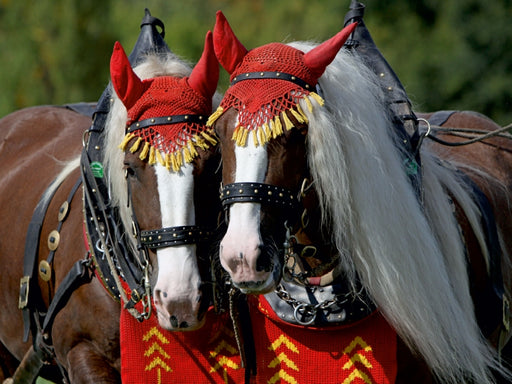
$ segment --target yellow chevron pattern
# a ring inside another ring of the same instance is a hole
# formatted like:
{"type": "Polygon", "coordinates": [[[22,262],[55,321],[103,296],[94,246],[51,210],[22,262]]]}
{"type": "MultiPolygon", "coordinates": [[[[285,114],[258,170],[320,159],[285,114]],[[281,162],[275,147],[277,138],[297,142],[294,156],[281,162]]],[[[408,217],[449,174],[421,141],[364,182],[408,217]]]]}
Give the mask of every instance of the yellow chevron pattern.
{"type": "Polygon", "coordinates": [[[365,352],[372,353],[372,349],[361,337],[357,336],[351,342],[343,351],[349,358],[348,362],[344,364],[342,370],[352,370],[348,377],[344,380],[342,384],[351,384],[357,379],[363,380],[367,384],[372,384],[372,381],[368,375],[357,367],[356,364],[361,365],[369,371],[373,367],[367,357],[359,353],[351,354],[356,348],[361,349],[365,352]]]}
{"type": "Polygon", "coordinates": [[[278,383],[284,383],[284,382],[292,384],[298,384],[298,381],[292,376],[282,369],[272,376],[268,382],[268,383],[273,384],[280,382],[278,383]]]}
{"type": "Polygon", "coordinates": [[[282,334],[269,346],[269,350],[276,351],[280,346],[284,344],[288,349],[296,353],[300,353],[299,352],[298,348],[284,335],[282,334]]]}
{"type": "Polygon", "coordinates": [[[288,367],[296,371],[299,371],[299,369],[295,363],[287,357],[287,355],[283,352],[282,352],[274,359],[269,363],[268,367],[270,368],[274,368],[278,366],[279,365],[284,364],[288,367]]]}
{"type": "Polygon", "coordinates": [[[223,327],[219,333],[220,341],[217,345],[213,350],[209,352],[210,358],[215,359],[215,365],[211,366],[209,372],[212,373],[217,372],[222,373],[224,383],[229,383],[228,370],[237,370],[241,368],[239,364],[232,358],[238,356],[238,349],[234,346],[229,343],[224,336],[228,336],[228,340],[232,340],[234,335],[225,327],[223,327]]]}
{"type": "Polygon", "coordinates": [[[170,359],[170,355],[166,353],[162,345],[168,344],[169,340],[155,327],[152,327],[147,333],[143,335],[143,341],[148,343],[152,340],[154,340],[144,352],[144,356],[152,360],[145,367],[145,371],[150,371],[156,368],[157,379],[157,383],[160,384],[162,383],[162,370],[168,372],[172,372],[171,367],[164,361],[170,359]]]}
{"type": "MultiPolygon", "coordinates": [[[[285,352],[282,352],[274,358],[268,365],[269,368],[279,368],[279,371],[272,376],[268,382],[272,384],[279,382],[284,383],[294,384],[298,383],[296,378],[294,377],[284,369],[286,367],[294,371],[299,372],[299,368],[297,367],[296,363],[291,360],[285,352]]],[[[293,342],[282,333],[278,338],[274,340],[268,349],[272,351],[276,351],[281,348],[283,348],[296,354],[299,354],[299,350],[293,342]]]]}

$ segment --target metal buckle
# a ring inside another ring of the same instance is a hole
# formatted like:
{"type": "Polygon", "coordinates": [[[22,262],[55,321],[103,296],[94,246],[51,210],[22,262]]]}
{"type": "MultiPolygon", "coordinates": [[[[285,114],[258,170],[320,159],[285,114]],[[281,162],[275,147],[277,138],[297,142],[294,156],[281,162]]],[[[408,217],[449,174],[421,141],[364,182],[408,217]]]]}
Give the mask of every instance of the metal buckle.
{"type": "Polygon", "coordinates": [[[28,303],[29,289],[30,276],[23,276],[20,280],[20,286],[19,305],[19,309],[23,309],[26,308],[28,303]]]}

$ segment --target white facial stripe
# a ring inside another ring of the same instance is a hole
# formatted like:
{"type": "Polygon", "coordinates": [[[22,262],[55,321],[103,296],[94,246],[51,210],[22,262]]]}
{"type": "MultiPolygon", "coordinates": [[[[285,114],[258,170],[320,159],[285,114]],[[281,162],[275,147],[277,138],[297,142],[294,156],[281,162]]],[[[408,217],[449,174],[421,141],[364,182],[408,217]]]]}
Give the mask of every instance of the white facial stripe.
{"type": "MultiPolygon", "coordinates": [[[[159,314],[159,321],[170,328],[169,318],[173,317],[178,319],[179,324],[183,322],[194,325],[198,320],[201,277],[197,266],[196,253],[196,248],[194,244],[177,246],[157,249],[158,271],[158,277],[154,289],[154,296],[155,304],[159,314]]],[[[195,225],[195,215],[193,197],[194,188],[193,171],[193,164],[185,164],[179,172],[172,172],[159,164],[155,164],[162,220],[161,227],[170,227],[190,225],[195,225]]]]}
{"type": "Polygon", "coordinates": [[[194,186],[193,173],[194,166],[188,163],[182,167],[180,172],[171,172],[165,167],[159,164],[155,164],[155,170],[157,177],[158,190],[162,220],[162,227],[169,227],[195,224],[195,215],[193,199],[193,188],[194,186]]]}
{"type": "Polygon", "coordinates": [[[257,182],[262,183],[264,180],[267,168],[268,157],[266,147],[267,146],[255,145],[252,135],[249,135],[246,147],[235,146],[236,166],[235,182],[257,182]]]}

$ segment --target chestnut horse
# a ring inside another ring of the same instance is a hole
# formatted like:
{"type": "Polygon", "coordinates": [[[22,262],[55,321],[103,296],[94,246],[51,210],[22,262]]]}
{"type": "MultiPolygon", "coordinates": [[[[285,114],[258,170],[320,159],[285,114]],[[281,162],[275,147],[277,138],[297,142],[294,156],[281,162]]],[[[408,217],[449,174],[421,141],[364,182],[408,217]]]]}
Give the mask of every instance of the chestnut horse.
{"type": "MultiPolygon", "coordinates": [[[[509,373],[499,360],[497,351],[506,343],[509,317],[511,236],[512,140],[495,138],[464,147],[446,147],[431,143],[420,146],[421,168],[405,166],[411,157],[395,137],[385,98],[376,75],[356,53],[340,49],[355,27],[351,25],[320,45],[301,42],[286,44],[273,43],[247,51],[219,11],[214,31],[214,48],[219,61],[231,76],[231,83],[218,109],[209,120],[219,136],[223,165],[223,191],[221,195],[229,224],[219,250],[220,263],[230,273],[233,285],[250,294],[263,294],[281,310],[289,305],[292,321],[304,326],[320,326],[333,307],[344,305],[335,294],[322,300],[311,294],[299,299],[290,293],[293,286],[319,292],[340,283],[348,289],[342,297],[359,301],[361,310],[375,306],[399,336],[397,382],[492,383],[496,372],[510,380],[509,373]],[[421,194],[416,193],[407,172],[421,172],[421,194]],[[489,326],[485,316],[494,317],[489,326]],[[486,332],[478,326],[488,325],[486,332]]],[[[499,127],[489,119],[467,113],[454,113],[447,122],[448,126],[475,128],[491,132],[499,127]]]]}
{"type": "MultiPolygon", "coordinates": [[[[40,300],[36,304],[37,329],[42,328],[45,312],[77,260],[83,267],[89,281],[74,291],[45,334],[36,337],[54,342],[49,345],[50,356],[43,356],[46,363],[57,363],[62,371],[42,369],[41,375],[59,382],[66,374],[72,383],[120,383],[119,315],[121,310],[120,297],[125,305],[140,299],[126,290],[122,277],[128,282],[126,264],[131,261],[139,293],[146,304],[146,312],[138,313],[132,308],[134,315],[149,317],[150,299],[152,295],[160,326],[170,330],[193,330],[202,326],[205,311],[212,301],[208,248],[202,228],[215,228],[220,207],[216,193],[206,193],[218,189],[218,178],[215,171],[219,164],[215,141],[205,128],[206,117],[210,114],[218,77],[218,67],[209,33],[206,37],[204,54],[193,70],[170,52],[149,55],[133,71],[121,45],[116,43],[110,64],[114,96],[103,134],[93,143],[90,118],[64,108],[51,106],[29,108],[12,113],[0,120],[0,157],[4,165],[1,175],[0,199],[3,209],[3,224],[0,230],[0,260],[4,266],[0,280],[3,308],[0,317],[0,381],[10,377],[22,360],[31,363],[40,340],[24,342],[22,313],[18,308],[20,279],[26,272],[23,267],[25,234],[38,200],[43,193],[49,203],[41,230],[42,238],[36,251],[39,274],[32,277],[31,289],[40,290],[40,300]],[[102,220],[106,211],[115,218],[114,227],[102,220]],[[113,266],[106,274],[100,265],[106,258],[113,266]],[[108,191],[99,191],[95,182],[102,179],[108,191]],[[98,161],[88,162],[99,153],[98,161]],[[78,187],[77,180],[82,180],[83,189],[78,187]],[[70,193],[74,184],[77,194],[70,193]],[[116,255],[115,248],[125,251],[116,255]]],[[[16,372],[16,379],[22,380],[23,372],[16,372]]]]}

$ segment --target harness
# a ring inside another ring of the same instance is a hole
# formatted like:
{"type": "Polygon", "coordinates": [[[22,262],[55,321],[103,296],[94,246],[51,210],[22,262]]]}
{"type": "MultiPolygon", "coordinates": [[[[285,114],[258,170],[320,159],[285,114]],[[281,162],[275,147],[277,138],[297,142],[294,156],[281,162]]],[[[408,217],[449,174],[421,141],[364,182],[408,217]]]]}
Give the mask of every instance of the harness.
{"type": "MultiPolygon", "coordinates": [[[[55,360],[51,334],[54,319],[60,310],[64,307],[74,291],[80,286],[90,282],[95,270],[101,277],[106,287],[118,299],[121,293],[115,285],[109,284],[115,280],[114,276],[122,276],[132,288],[131,301],[137,302],[147,295],[149,284],[147,271],[125,258],[129,254],[127,245],[117,239],[123,239],[121,228],[117,224],[118,215],[109,203],[108,189],[103,178],[102,153],[103,131],[110,108],[110,89],[107,87],[97,104],[85,103],[71,104],[63,107],[94,118],[92,125],[84,135],[81,162],[81,175],[59,209],[57,229],[50,233],[48,240],[49,256],[37,266],[38,252],[43,221],[54,195],[64,180],[54,181],[47,189],[46,197],[41,199],[35,209],[26,235],[23,276],[20,281],[19,307],[22,311],[24,322],[24,342],[28,340],[29,333],[32,333],[33,343],[13,376],[14,381],[25,379],[33,381],[45,364],[52,364],[55,360]],[[60,231],[69,211],[71,202],[82,184],[84,193],[84,208],[87,237],[89,241],[91,252],[82,259],[77,261],[58,287],[47,309],[43,307],[41,293],[36,278],[37,274],[46,282],[51,283],[53,278],[52,265],[60,240],[60,231]],[[116,258],[117,265],[113,265],[113,257],[96,257],[100,247],[105,255],[110,254],[110,250],[115,248],[116,255],[124,255],[116,258]],[[118,275],[116,270],[122,271],[118,275]]],[[[162,37],[165,33],[163,23],[152,16],[147,8],[141,24],[141,33],[129,58],[134,66],[148,51],[170,51],[162,37]],[[161,28],[162,32],[157,32],[157,26],[161,28]]],[[[67,377],[65,369],[57,362],[63,378],[67,377]]]]}

